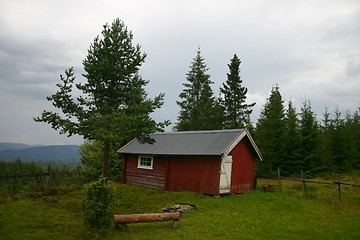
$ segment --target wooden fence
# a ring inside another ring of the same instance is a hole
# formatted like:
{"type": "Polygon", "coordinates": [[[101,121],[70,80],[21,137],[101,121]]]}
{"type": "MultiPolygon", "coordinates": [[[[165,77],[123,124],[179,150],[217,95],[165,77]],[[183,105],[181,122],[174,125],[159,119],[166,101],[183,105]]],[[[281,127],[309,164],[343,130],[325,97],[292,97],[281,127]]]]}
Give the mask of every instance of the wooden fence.
{"type": "MultiPolygon", "coordinates": [[[[48,171],[39,172],[31,173],[16,173],[5,175],[0,175],[0,195],[10,195],[12,196],[20,192],[29,191],[29,190],[36,191],[40,191],[54,186],[76,184],[82,184],[96,179],[96,176],[100,175],[102,171],[91,172],[87,171],[83,171],[81,167],[70,169],[66,168],[55,170],[49,168],[48,171]]],[[[121,171],[115,174],[121,175],[121,171]]],[[[115,180],[119,182],[120,177],[115,180]]]]}
{"type": "Polygon", "coordinates": [[[7,175],[0,175],[0,195],[10,195],[12,196],[20,192],[26,191],[30,190],[35,191],[43,190],[53,186],[64,185],[69,185],[75,183],[80,183],[85,181],[85,174],[79,169],[70,171],[69,169],[63,169],[46,171],[42,172],[26,173],[15,173],[7,175]]]}
{"type": "Polygon", "coordinates": [[[340,201],[341,199],[341,185],[345,185],[353,187],[360,187],[360,184],[341,182],[339,178],[337,181],[324,181],[308,180],[304,178],[304,175],[302,170],[301,173],[301,179],[293,178],[289,177],[285,177],[281,176],[280,169],[278,169],[278,175],[279,191],[282,191],[282,179],[287,180],[293,181],[302,182],[303,186],[302,187],[303,193],[306,194],[308,193],[306,183],[320,184],[335,185],[336,185],[336,189],[335,189],[334,193],[329,201],[329,203],[332,203],[336,196],[337,194],[339,198],[340,201]]]}

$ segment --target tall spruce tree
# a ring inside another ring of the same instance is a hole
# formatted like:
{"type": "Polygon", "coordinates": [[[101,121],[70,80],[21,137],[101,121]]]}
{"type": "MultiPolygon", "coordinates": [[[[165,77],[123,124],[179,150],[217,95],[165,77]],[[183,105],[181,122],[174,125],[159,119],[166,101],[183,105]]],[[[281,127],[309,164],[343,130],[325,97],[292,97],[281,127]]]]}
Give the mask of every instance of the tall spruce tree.
{"type": "Polygon", "coordinates": [[[351,167],[351,165],[349,161],[349,154],[350,154],[348,146],[348,142],[350,138],[351,138],[349,133],[348,135],[346,132],[347,125],[345,120],[341,116],[342,114],[338,107],[337,109],[336,107],[332,121],[334,128],[334,135],[333,135],[331,140],[331,144],[333,151],[333,162],[336,168],[337,172],[344,172],[348,171],[351,167]]]}
{"type": "Polygon", "coordinates": [[[353,115],[348,111],[345,115],[345,119],[341,117],[342,114],[337,107],[333,114],[333,118],[326,108],[324,115],[324,119],[322,120],[321,133],[321,144],[320,148],[321,156],[320,154],[321,160],[325,167],[326,167],[324,171],[332,173],[335,172],[339,173],[344,172],[348,172],[354,169],[360,169],[360,151],[359,147],[360,143],[360,119],[358,110],[353,115]]]}
{"type": "Polygon", "coordinates": [[[358,110],[353,114],[351,127],[350,132],[351,132],[351,136],[352,146],[354,150],[353,153],[353,162],[352,164],[354,169],[360,170],[360,125],[360,108],[358,108],[358,110]]]}
{"type": "Polygon", "coordinates": [[[324,170],[324,172],[333,172],[335,171],[333,158],[334,154],[334,150],[332,146],[332,139],[334,135],[334,128],[331,116],[327,108],[325,108],[325,111],[323,115],[322,123],[320,126],[320,145],[319,149],[321,154],[320,155],[322,166],[324,170]]]}
{"type": "Polygon", "coordinates": [[[256,103],[246,104],[247,92],[247,88],[243,86],[243,82],[240,76],[240,66],[241,62],[235,53],[231,61],[228,65],[230,71],[227,75],[227,79],[220,89],[220,91],[223,95],[223,100],[222,102],[224,110],[224,128],[231,129],[242,128],[251,126],[250,118],[250,114],[252,113],[252,108],[256,103]]]}
{"type": "Polygon", "coordinates": [[[301,156],[299,150],[299,121],[297,117],[297,113],[292,101],[289,101],[287,110],[285,116],[284,142],[284,158],[280,165],[281,171],[283,175],[289,175],[294,173],[298,173],[302,170],[298,168],[299,162],[301,156]]]}
{"type": "Polygon", "coordinates": [[[72,91],[75,80],[73,68],[65,71],[65,76],[61,75],[61,83],[57,84],[59,91],[47,98],[55,108],[61,110],[63,114],[50,111],[44,111],[41,116],[34,118],[35,121],[48,123],[56,130],[60,130],[60,134],[66,134],[70,136],[76,134],[83,136],[87,140],[95,140],[101,142],[103,150],[102,163],[103,167],[102,171],[104,176],[109,176],[109,161],[111,149],[116,149],[135,137],[144,142],[152,142],[148,134],[157,131],[161,131],[170,122],[166,121],[157,123],[149,116],[154,110],[162,106],[164,94],[160,94],[153,99],[148,99],[144,88],[148,82],[139,75],[139,70],[147,55],[141,52],[141,46],[132,44],[133,35],[120,19],[115,19],[110,27],[107,23],[103,28],[102,39],[98,36],[94,39],[83,62],[85,72],[84,76],[88,82],[74,84],[81,94],[76,100],[72,91]]]}
{"type": "Polygon", "coordinates": [[[324,170],[320,160],[319,153],[319,146],[318,144],[320,140],[319,135],[319,129],[315,114],[312,110],[310,102],[307,100],[305,100],[301,109],[300,118],[300,144],[301,160],[298,165],[303,171],[309,172],[313,174],[324,170]]]}
{"type": "Polygon", "coordinates": [[[198,49],[189,71],[187,74],[187,82],[182,85],[186,88],[180,93],[179,97],[182,99],[176,103],[182,108],[179,113],[178,120],[174,128],[179,131],[200,130],[208,130],[221,128],[219,121],[219,111],[221,111],[214,96],[211,86],[213,83],[210,79],[210,75],[207,73],[208,69],[204,59],[201,55],[200,49],[198,49]]]}
{"type": "Polygon", "coordinates": [[[260,116],[256,125],[255,135],[255,139],[262,153],[263,157],[263,161],[258,164],[258,173],[261,175],[265,175],[272,174],[277,171],[277,168],[281,167],[284,157],[284,132],[285,128],[284,113],[285,112],[282,98],[279,87],[277,85],[271,89],[271,93],[261,111],[260,116]]]}
{"type": "Polygon", "coordinates": [[[346,111],[345,115],[344,124],[343,135],[344,133],[345,139],[346,152],[344,155],[345,160],[346,164],[345,165],[350,169],[355,169],[356,167],[357,152],[359,152],[359,145],[356,143],[360,141],[356,139],[356,135],[358,134],[359,129],[357,129],[356,122],[356,114],[352,115],[351,115],[350,111],[346,111]]]}

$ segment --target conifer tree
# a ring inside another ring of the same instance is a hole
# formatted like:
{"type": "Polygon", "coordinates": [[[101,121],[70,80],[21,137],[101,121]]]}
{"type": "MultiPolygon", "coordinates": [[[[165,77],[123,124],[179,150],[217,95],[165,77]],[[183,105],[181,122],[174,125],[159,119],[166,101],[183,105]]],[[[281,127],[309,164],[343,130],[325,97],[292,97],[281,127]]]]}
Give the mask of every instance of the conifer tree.
{"type": "Polygon", "coordinates": [[[332,121],[331,116],[327,108],[325,108],[325,111],[323,115],[322,123],[320,127],[320,135],[321,133],[320,140],[320,156],[323,169],[324,172],[333,172],[335,171],[334,166],[333,156],[334,156],[333,152],[332,141],[334,134],[334,127],[332,121]]]}
{"type": "Polygon", "coordinates": [[[356,166],[357,152],[359,152],[360,145],[358,145],[360,139],[356,139],[356,136],[360,130],[356,124],[356,113],[353,115],[351,115],[350,111],[346,111],[345,115],[344,124],[343,134],[345,138],[345,143],[346,153],[344,154],[345,166],[347,166],[349,170],[350,169],[355,169],[356,166]]]}
{"type": "Polygon", "coordinates": [[[350,130],[351,134],[351,138],[353,150],[353,154],[352,158],[353,162],[352,165],[353,169],[359,170],[360,168],[360,123],[360,108],[358,108],[358,110],[353,114],[351,128],[350,130]]]}
{"type": "Polygon", "coordinates": [[[323,170],[321,164],[318,149],[319,151],[318,144],[320,139],[319,136],[319,130],[318,125],[315,114],[313,113],[310,102],[307,100],[305,100],[301,109],[300,118],[300,143],[301,161],[298,165],[303,171],[308,172],[315,173],[323,170]]]}
{"type": "Polygon", "coordinates": [[[298,173],[302,170],[298,168],[299,162],[301,156],[299,150],[299,121],[297,117],[297,113],[292,101],[288,101],[288,106],[285,117],[284,141],[284,158],[280,165],[281,170],[283,175],[289,175],[294,173],[298,173]]]}
{"type": "Polygon", "coordinates": [[[149,116],[156,109],[162,107],[164,94],[160,94],[153,99],[148,99],[144,89],[148,82],[139,75],[139,70],[147,55],[141,52],[140,45],[132,45],[133,35],[121,20],[115,19],[110,27],[107,23],[103,28],[102,37],[97,36],[91,45],[83,62],[85,73],[86,82],[74,84],[81,94],[76,100],[72,91],[75,80],[73,68],[65,71],[65,76],[61,75],[61,83],[57,84],[59,91],[47,98],[57,109],[61,110],[63,114],[51,111],[44,111],[40,117],[33,118],[35,121],[48,123],[56,130],[60,130],[60,134],[66,134],[70,136],[76,134],[83,136],[85,140],[95,140],[102,143],[103,153],[102,160],[104,177],[109,175],[109,166],[110,152],[117,149],[135,137],[144,142],[151,142],[149,134],[156,131],[161,131],[170,122],[166,121],[157,123],[149,116]]]}
{"type": "Polygon", "coordinates": [[[256,103],[246,104],[247,92],[247,88],[243,86],[243,82],[240,76],[240,67],[241,61],[235,53],[231,61],[228,65],[230,73],[227,73],[227,79],[225,84],[224,82],[220,90],[223,97],[224,116],[225,120],[224,124],[224,128],[231,129],[242,128],[250,126],[250,115],[252,112],[252,108],[256,103]]]}
{"type": "Polygon", "coordinates": [[[260,116],[256,125],[255,135],[255,139],[257,144],[258,145],[263,156],[263,162],[260,162],[258,168],[258,173],[261,175],[266,174],[270,174],[276,172],[278,167],[281,167],[284,156],[283,146],[284,142],[284,130],[285,126],[284,117],[284,109],[283,102],[279,87],[277,85],[271,89],[271,93],[266,102],[260,114],[260,116]]]}
{"type": "Polygon", "coordinates": [[[337,173],[338,172],[344,172],[348,171],[351,166],[350,162],[348,161],[349,159],[350,152],[348,146],[348,142],[350,138],[350,134],[346,134],[346,122],[341,116],[342,114],[338,107],[336,108],[332,122],[334,127],[334,134],[331,139],[331,145],[333,150],[332,155],[333,153],[333,162],[336,168],[337,173]]]}
{"type": "Polygon", "coordinates": [[[213,83],[210,79],[210,75],[206,73],[208,70],[204,59],[201,55],[200,49],[199,48],[187,74],[187,82],[182,85],[186,88],[180,93],[179,97],[182,99],[176,103],[182,108],[179,113],[178,120],[176,124],[175,129],[179,131],[200,130],[209,130],[222,128],[219,125],[219,112],[220,110],[217,105],[211,86],[213,83]]]}
{"type": "Polygon", "coordinates": [[[339,173],[344,172],[348,172],[354,169],[360,169],[360,151],[359,147],[360,143],[360,120],[358,110],[352,116],[348,110],[345,115],[345,119],[343,118],[339,108],[337,108],[333,113],[333,118],[326,108],[324,115],[323,123],[321,127],[321,145],[320,149],[322,162],[326,168],[324,170],[331,173],[335,172],[339,173]]]}

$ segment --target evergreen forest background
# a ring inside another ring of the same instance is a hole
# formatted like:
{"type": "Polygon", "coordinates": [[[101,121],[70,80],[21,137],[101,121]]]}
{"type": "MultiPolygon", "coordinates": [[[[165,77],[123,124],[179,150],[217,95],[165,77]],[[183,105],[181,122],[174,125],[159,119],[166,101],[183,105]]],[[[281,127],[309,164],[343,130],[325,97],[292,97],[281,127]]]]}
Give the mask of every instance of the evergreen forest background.
{"type": "Polygon", "coordinates": [[[279,167],[283,175],[298,175],[302,171],[308,176],[335,173],[342,173],[360,169],[360,118],[359,114],[360,108],[354,112],[347,111],[343,112],[339,109],[325,109],[322,117],[316,116],[312,109],[310,100],[306,99],[298,111],[292,101],[284,102],[278,85],[274,85],[262,109],[255,125],[250,120],[252,108],[256,103],[248,103],[246,99],[247,89],[244,85],[240,75],[240,59],[235,54],[228,65],[229,69],[226,81],[219,90],[219,97],[215,96],[211,86],[212,82],[204,59],[199,48],[186,76],[187,76],[183,91],[179,95],[180,101],[177,102],[181,109],[174,129],[183,131],[198,130],[248,128],[251,133],[263,156],[263,161],[257,161],[257,176],[275,176],[279,167]]]}

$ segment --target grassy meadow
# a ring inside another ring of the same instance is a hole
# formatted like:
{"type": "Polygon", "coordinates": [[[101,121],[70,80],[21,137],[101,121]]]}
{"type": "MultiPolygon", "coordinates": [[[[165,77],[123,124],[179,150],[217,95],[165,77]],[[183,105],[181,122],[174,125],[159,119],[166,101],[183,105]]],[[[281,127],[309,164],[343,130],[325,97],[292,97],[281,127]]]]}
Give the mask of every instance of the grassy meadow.
{"type": "MultiPolygon", "coordinates": [[[[252,192],[221,197],[207,196],[199,194],[186,192],[170,192],[115,183],[113,184],[116,194],[116,207],[115,214],[160,212],[162,208],[175,204],[190,204],[194,206],[196,211],[182,214],[180,228],[173,229],[171,222],[161,222],[128,224],[128,230],[124,232],[116,230],[114,226],[103,230],[90,229],[83,224],[81,205],[83,194],[82,187],[76,185],[55,187],[51,191],[39,192],[26,192],[17,195],[13,198],[2,197],[0,203],[0,239],[170,239],[338,239],[360,239],[360,188],[342,186],[341,201],[336,196],[333,203],[329,203],[335,189],[336,185],[323,185],[307,184],[308,193],[304,195],[302,191],[302,183],[283,181],[283,191],[279,192],[276,185],[274,192],[262,193],[261,187],[268,184],[278,184],[275,180],[258,179],[258,189],[252,192]]],[[[341,181],[359,183],[360,177],[356,176],[341,181]]]]}

